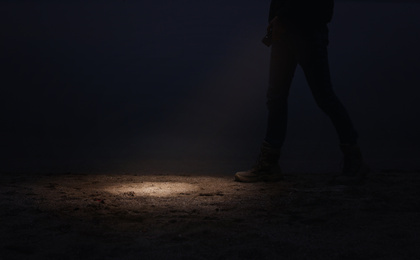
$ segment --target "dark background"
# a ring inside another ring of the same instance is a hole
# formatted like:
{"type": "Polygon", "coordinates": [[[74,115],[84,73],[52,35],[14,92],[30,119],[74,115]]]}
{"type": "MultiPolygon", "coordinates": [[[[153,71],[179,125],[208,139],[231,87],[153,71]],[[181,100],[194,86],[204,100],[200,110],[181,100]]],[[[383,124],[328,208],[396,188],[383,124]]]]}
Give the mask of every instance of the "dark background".
{"type": "MultiPolygon", "coordinates": [[[[264,135],[266,114],[265,91],[267,86],[269,50],[260,41],[266,29],[269,1],[216,0],[207,2],[189,0],[125,1],[4,1],[0,2],[1,89],[0,112],[1,172],[177,172],[230,174],[252,164],[264,135]]],[[[375,169],[419,170],[420,125],[418,121],[420,75],[418,71],[420,36],[419,4],[407,1],[336,1],[335,15],[330,27],[330,60],[333,82],[336,92],[348,109],[361,136],[360,143],[367,161],[375,169]]],[[[339,167],[340,155],[334,130],[327,117],[316,107],[299,68],[291,90],[289,132],[281,159],[284,170],[292,172],[336,171],[339,167]]]]}

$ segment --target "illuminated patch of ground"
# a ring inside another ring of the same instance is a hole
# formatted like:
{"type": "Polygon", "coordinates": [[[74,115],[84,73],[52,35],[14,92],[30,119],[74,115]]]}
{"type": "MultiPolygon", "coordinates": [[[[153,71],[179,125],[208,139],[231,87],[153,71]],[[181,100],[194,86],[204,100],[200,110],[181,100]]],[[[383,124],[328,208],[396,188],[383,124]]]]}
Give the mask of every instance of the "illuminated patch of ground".
{"type": "Polygon", "coordinates": [[[104,189],[104,190],[116,195],[126,194],[130,194],[133,196],[151,196],[160,197],[175,196],[181,194],[185,194],[193,192],[198,190],[200,186],[186,183],[162,182],[143,182],[138,184],[132,184],[130,183],[113,185],[109,187],[104,189]]]}
{"type": "Polygon", "coordinates": [[[0,225],[0,250],[4,259],[279,259],[331,259],[415,259],[419,256],[420,210],[419,195],[420,175],[414,172],[408,173],[383,172],[371,174],[363,186],[331,186],[327,184],[329,174],[288,174],[285,182],[248,184],[234,182],[232,176],[218,177],[200,176],[152,175],[15,175],[2,176],[0,184],[0,218],[5,225],[0,225]]]}

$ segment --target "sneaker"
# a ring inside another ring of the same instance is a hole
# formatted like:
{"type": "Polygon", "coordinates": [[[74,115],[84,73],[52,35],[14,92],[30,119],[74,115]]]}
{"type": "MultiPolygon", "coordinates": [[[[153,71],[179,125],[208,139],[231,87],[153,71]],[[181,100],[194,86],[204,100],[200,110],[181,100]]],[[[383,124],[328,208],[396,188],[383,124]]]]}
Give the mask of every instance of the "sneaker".
{"type": "Polygon", "coordinates": [[[268,143],[264,142],[261,148],[261,152],[255,165],[251,169],[247,171],[237,172],[234,177],[235,177],[235,181],[241,182],[245,182],[250,183],[263,181],[270,182],[274,182],[282,180],[283,176],[278,162],[280,155],[280,149],[275,149],[271,147],[268,143]]]}

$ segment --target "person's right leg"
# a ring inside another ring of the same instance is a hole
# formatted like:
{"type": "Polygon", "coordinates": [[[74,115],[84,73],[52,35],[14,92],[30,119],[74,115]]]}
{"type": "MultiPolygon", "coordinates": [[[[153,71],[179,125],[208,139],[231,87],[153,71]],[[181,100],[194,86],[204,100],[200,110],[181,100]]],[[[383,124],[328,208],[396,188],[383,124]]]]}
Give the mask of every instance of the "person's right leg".
{"type": "MultiPolygon", "coordinates": [[[[270,68],[269,87],[267,93],[267,105],[269,113],[268,115],[266,136],[262,145],[259,157],[255,165],[248,171],[237,172],[235,175],[235,181],[246,182],[271,181],[277,181],[282,179],[281,170],[278,162],[280,155],[280,150],[285,138],[287,125],[287,101],[290,87],[297,64],[296,58],[294,53],[292,37],[286,34],[279,37],[272,36],[274,40],[272,45],[270,61],[270,68]]],[[[275,28],[273,32],[275,35],[275,28]]]]}
{"type": "Polygon", "coordinates": [[[288,98],[290,89],[297,65],[296,53],[294,46],[294,39],[292,33],[286,33],[278,40],[273,42],[271,52],[270,60],[269,85],[267,92],[267,103],[268,113],[266,135],[264,140],[274,147],[280,149],[284,142],[287,130],[288,110],[288,98]]]}

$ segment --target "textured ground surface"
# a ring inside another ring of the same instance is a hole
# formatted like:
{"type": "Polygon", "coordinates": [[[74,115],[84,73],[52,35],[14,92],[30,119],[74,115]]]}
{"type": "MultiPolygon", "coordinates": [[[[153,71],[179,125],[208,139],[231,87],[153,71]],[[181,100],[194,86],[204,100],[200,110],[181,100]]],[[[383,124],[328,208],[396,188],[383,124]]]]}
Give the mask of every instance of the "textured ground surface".
{"type": "Polygon", "coordinates": [[[5,174],[1,176],[0,191],[0,245],[1,259],[273,259],[280,256],[290,259],[418,259],[420,255],[420,173],[414,172],[383,171],[371,174],[365,184],[357,187],[333,186],[327,184],[329,174],[288,174],[285,182],[271,184],[267,183],[247,184],[232,182],[232,176],[211,177],[187,175],[135,175],[31,174],[5,174]]]}

